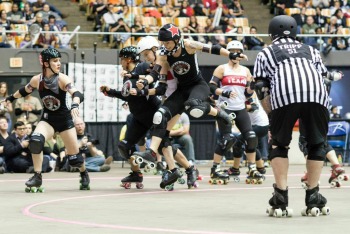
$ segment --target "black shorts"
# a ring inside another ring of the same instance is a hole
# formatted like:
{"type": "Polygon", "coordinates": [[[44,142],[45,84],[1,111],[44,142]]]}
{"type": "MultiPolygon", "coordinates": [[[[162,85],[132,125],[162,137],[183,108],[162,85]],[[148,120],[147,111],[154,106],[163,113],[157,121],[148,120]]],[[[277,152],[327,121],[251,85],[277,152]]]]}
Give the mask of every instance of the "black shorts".
{"type": "Polygon", "coordinates": [[[152,118],[153,120],[153,115],[151,116],[145,116],[145,121],[141,121],[137,120],[131,113],[131,115],[128,119],[127,124],[127,129],[125,135],[125,139],[123,139],[129,143],[127,144],[133,145],[139,142],[139,140],[143,139],[148,131],[152,127],[153,123],[152,118]]]}
{"type": "Polygon", "coordinates": [[[237,127],[244,137],[245,133],[246,133],[253,130],[250,118],[248,113],[246,109],[238,110],[236,111],[225,109],[225,112],[229,114],[233,113],[237,116],[236,117],[234,120],[237,127]]]}
{"type": "Polygon", "coordinates": [[[64,131],[75,127],[74,124],[71,114],[69,112],[69,115],[65,115],[64,117],[60,116],[52,116],[51,114],[49,119],[45,118],[44,119],[44,115],[42,116],[40,121],[44,121],[48,123],[48,124],[52,126],[55,132],[62,132],[64,131]]]}
{"type": "Polygon", "coordinates": [[[272,144],[280,146],[287,146],[291,143],[293,127],[299,118],[303,123],[305,131],[304,133],[305,139],[309,144],[318,144],[326,142],[327,137],[329,117],[329,113],[326,107],[317,103],[295,103],[277,109],[272,111],[271,116],[270,129],[272,137],[272,144]]]}

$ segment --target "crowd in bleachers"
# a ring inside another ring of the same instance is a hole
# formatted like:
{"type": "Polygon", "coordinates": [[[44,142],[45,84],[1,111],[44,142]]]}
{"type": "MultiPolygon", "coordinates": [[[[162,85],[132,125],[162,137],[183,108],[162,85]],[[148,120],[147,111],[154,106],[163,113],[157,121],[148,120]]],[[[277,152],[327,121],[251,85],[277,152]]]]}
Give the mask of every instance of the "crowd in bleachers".
{"type": "Polygon", "coordinates": [[[332,50],[350,50],[349,46],[350,22],[350,1],[346,0],[274,0],[273,10],[274,14],[278,15],[285,14],[292,16],[296,19],[298,26],[298,34],[313,34],[317,35],[328,34],[335,34],[340,36],[338,37],[333,37],[320,39],[319,37],[306,37],[301,39],[304,43],[315,47],[321,50],[322,52],[327,53],[332,50]]]}
{"type": "MultiPolygon", "coordinates": [[[[239,39],[244,45],[246,49],[255,50],[259,50],[265,46],[263,39],[254,35],[247,37],[241,37],[236,34],[257,34],[257,28],[249,23],[249,19],[246,17],[244,8],[240,0],[227,1],[223,0],[118,0],[111,1],[105,0],[89,0],[88,10],[87,11],[89,18],[94,21],[94,30],[104,32],[119,32],[118,36],[103,36],[103,42],[114,48],[118,48],[136,43],[141,36],[132,36],[132,33],[144,33],[157,32],[160,26],[166,23],[173,23],[179,27],[185,33],[214,33],[229,34],[226,36],[204,36],[186,35],[185,38],[191,38],[205,43],[225,45],[232,39],[239,39]]],[[[345,35],[350,34],[349,30],[350,22],[350,2],[346,0],[271,0],[271,5],[272,13],[276,15],[285,14],[293,16],[298,23],[298,34],[339,34],[339,37],[320,39],[317,37],[304,37],[300,39],[305,43],[316,47],[322,50],[348,50],[349,38],[345,35]]],[[[261,1],[262,4],[267,4],[268,1],[261,1]]]]}
{"type": "Polygon", "coordinates": [[[66,48],[71,46],[67,42],[67,38],[71,39],[71,35],[47,33],[49,31],[53,31],[57,32],[62,31],[67,31],[67,22],[64,20],[68,15],[61,12],[58,8],[44,0],[14,0],[12,1],[0,1],[0,30],[1,34],[0,39],[0,48],[60,48],[66,48]],[[39,31],[41,28],[42,32],[39,31]]]}

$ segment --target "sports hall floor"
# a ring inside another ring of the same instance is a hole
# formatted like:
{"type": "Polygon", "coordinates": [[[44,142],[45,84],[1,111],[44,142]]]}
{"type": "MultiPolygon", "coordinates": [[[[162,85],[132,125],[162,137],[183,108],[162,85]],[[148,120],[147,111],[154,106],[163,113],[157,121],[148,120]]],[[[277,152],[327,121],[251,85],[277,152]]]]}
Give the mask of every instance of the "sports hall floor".
{"type": "MultiPolygon", "coordinates": [[[[159,188],[160,176],[144,174],[144,189],[139,190],[134,187],[129,190],[119,187],[121,178],[129,173],[128,164],[123,169],[120,164],[114,163],[111,171],[104,173],[90,173],[91,181],[91,191],[79,191],[78,173],[71,173],[55,172],[44,175],[45,193],[24,193],[24,183],[30,174],[6,174],[0,175],[0,233],[8,234],[13,233],[72,233],[76,234],[99,233],[123,233],[127,234],[136,233],[188,233],[209,234],[248,233],[281,233],[285,234],[304,233],[350,233],[350,182],[344,182],[342,188],[331,189],[328,184],[330,166],[324,167],[321,179],[321,192],[328,200],[328,205],[331,209],[331,214],[327,216],[311,217],[304,217],[299,213],[304,206],[304,191],[300,185],[300,179],[306,166],[300,165],[291,166],[289,174],[289,205],[294,211],[294,216],[290,218],[280,218],[268,217],[265,212],[273,190],[271,186],[273,182],[272,170],[268,168],[266,181],[261,185],[248,185],[244,183],[244,176],[241,176],[241,183],[235,183],[231,180],[228,185],[210,185],[208,182],[211,163],[197,166],[204,177],[197,189],[189,189],[184,185],[176,184],[174,191],[170,192],[164,191],[159,188]]],[[[350,173],[350,167],[346,166],[345,169],[350,173]]],[[[241,173],[245,172],[247,168],[242,168],[241,173]]]]}

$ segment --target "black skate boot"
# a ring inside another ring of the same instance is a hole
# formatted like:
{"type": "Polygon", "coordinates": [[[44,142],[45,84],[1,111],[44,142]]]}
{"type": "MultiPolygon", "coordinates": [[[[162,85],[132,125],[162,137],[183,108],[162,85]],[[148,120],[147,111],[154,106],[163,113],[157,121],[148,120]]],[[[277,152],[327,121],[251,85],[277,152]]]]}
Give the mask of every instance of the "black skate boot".
{"type": "Polygon", "coordinates": [[[306,216],[310,214],[313,216],[318,216],[322,213],[324,215],[329,215],[330,213],[330,208],[325,206],[327,202],[327,199],[320,194],[319,191],[319,186],[315,187],[316,188],[306,190],[305,202],[306,208],[305,208],[301,211],[302,216],[306,216]]]}
{"type": "Polygon", "coordinates": [[[196,181],[197,181],[199,174],[199,172],[197,168],[196,168],[192,165],[190,168],[186,169],[187,179],[187,184],[189,189],[193,187],[196,188],[198,187],[198,185],[196,181]]]}
{"type": "Polygon", "coordinates": [[[160,187],[168,191],[172,191],[174,187],[174,183],[182,176],[177,168],[173,171],[169,171],[171,170],[164,171],[162,176],[162,180],[160,184],[160,187]]]}
{"type": "Polygon", "coordinates": [[[133,171],[128,174],[130,175],[126,177],[121,180],[122,184],[119,186],[126,188],[124,189],[129,189],[131,188],[131,184],[134,183],[136,184],[136,188],[139,189],[143,189],[144,186],[142,182],[143,182],[143,175],[140,170],[135,172],[133,171]]]}
{"type": "Polygon", "coordinates": [[[89,187],[90,181],[88,173],[88,170],[87,172],[86,168],[84,172],[80,172],[80,178],[81,176],[80,183],[80,190],[90,190],[90,185],[89,187]]]}
{"type": "Polygon", "coordinates": [[[133,163],[133,164],[137,164],[140,165],[144,162],[148,163],[147,164],[145,167],[145,170],[147,167],[147,170],[155,169],[156,165],[155,164],[157,157],[156,153],[151,149],[147,149],[143,152],[134,152],[132,156],[130,156],[134,158],[133,163]]]}
{"type": "Polygon", "coordinates": [[[25,188],[25,192],[33,192],[31,193],[42,192],[40,193],[44,192],[45,189],[42,186],[41,188],[42,182],[42,176],[40,172],[35,172],[33,176],[30,178],[29,179],[25,184],[27,187],[25,188]]]}
{"type": "Polygon", "coordinates": [[[239,179],[240,172],[239,168],[237,169],[233,167],[230,167],[227,171],[226,170],[227,174],[233,178],[234,182],[240,182],[240,177],[239,179]]]}
{"type": "Polygon", "coordinates": [[[256,165],[254,164],[250,164],[252,165],[248,165],[248,169],[247,173],[248,175],[246,179],[246,184],[262,184],[262,181],[263,183],[265,177],[256,169],[256,165]]]}
{"type": "Polygon", "coordinates": [[[265,167],[260,167],[262,168],[257,167],[258,172],[262,175],[263,180],[267,179],[265,177],[266,171],[265,167]]]}
{"type": "Polygon", "coordinates": [[[274,192],[272,197],[269,201],[269,203],[271,207],[266,210],[266,212],[269,216],[280,217],[284,216],[288,217],[292,217],[293,213],[293,210],[288,208],[288,186],[286,190],[282,190],[278,188],[277,188],[276,184],[273,184],[274,192]]]}
{"type": "Polygon", "coordinates": [[[211,171],[209,183],[212,184],[224,185],[228,183],[229,179],[229,174],[227,172],[223,171],[222,171],[214,166],[214,167],[211,168],[211,171]]]}

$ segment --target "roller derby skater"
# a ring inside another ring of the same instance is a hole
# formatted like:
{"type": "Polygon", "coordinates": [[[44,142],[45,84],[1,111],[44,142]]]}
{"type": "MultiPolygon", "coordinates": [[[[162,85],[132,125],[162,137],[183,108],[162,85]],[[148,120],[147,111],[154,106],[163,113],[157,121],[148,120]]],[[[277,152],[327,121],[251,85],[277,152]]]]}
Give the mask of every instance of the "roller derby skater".
{"type": "MultiPolygon", "coordinates": [[[[260,175],[256,170],[256,154],[257,138],[255,133],[252,128],[251,122],[245,105],[246,99],[252,97],[254,90],[251,85],[252,75],[247,67],[240,65],[240,61],[243,59],[247,59],[247,56],[243,54],[244,50],[242,43],[234,40],[227,44],[227,49],[232,54],[234,54],[226,64],[219,65],[215,70],[212,78],[209,84],[211,93],[219,96],[218,102],[220,106],[224,103],[226,104],[225,112],[228,114],[233,114],[235,117],[235,124],[241,133],[243,141],[246,145],[245,149],[248,162],[250,168],[248,177],[250,182],[260,181],[260,175]]],[[[235,143],[237,137],[231,133],[231,125],[228,132],[226,132],[227,128],[221,121],[218,121],[218,126],[221,133],[224,133],[219,141],[219,145],[217,146],[214,154],[213,165],[211,172],[213,179],[227,176],[226,172],[220,173],[219,170],[219,162],[221,161],[222,157],[235,143]]]]}
{"type": "MultiPolygon", "coordinates": [[[[326,154],[326,145],[329,116],[328,108],[329,102],[329,96],[325,86],[323,77],[327,75],[327,69],[323,63],[319,51],[311,46],[303,44],[296,40],[297,30],[297,24],[294,18],[286,15],[281,15],[273,17],[269,24],[268,33],[272,40],[272,44],[263,49],[257,56],[254,67],[254,85],[255,91],[264,109],[269,116],[270,122],[271,142],[272,148],[269,155],[275,180],[274,189],[276,197],[288,189],[287,179],[288,177],[289,161],[288,156],[289,147],[292,137],[292,133],[295,122],[299,119],[305,124],[305,136],[307,136],[308,148],[308,156],[306,164],[308,180],[308,188],[306,191],[305,201],[307,208],[305,214],[311,208],[315,207],[320,208],[326,204],[326,199],[318,194],[318,183],[326,154]],[[303,85],[307,80],[311,85],[303,85]],[[292,52],[286,48],[294,48],[292,52]]],[[[288,205],[288,196],[284,196],[283,203],[288,205]]],[[[279,204],[278,199],[271,203],[271,205],[279,204]]]]}
{"type": "Polygon", "coordinates": [[[44,192],[44,188],[41,187],[42,183],[42,177],[41,173],[39,173],[35,172],[34,175],[24,184],[28,187],[24,190],[27,192],[31,192],[33,193],[40,192],[44,192]]]}
{"type": "Polygon", "coordinates": [[[279,217],[277,218],[284,217],[292,217],[293,215],[293,210],[288,208],[288,187],[284,190],[278,189],[275,184],[273,185],[274,191],[273,196],[269,201],[269,203],[271,207],[267,209],[266,213],[270,216],[279,217]]]}
{"type": "Polygon", "coordinates": [[[124,187],[125,189],[129,189],[131,188],[131,184],[134,183],[136,184],[136,188],[139,189],[143,189],[144,186],[142,182],[143,182],[143,176],[141,172],[139,171],[137,172],[133,171],[128,174],[130,175],[126,177],[121,180],[122,184],[121,183],[121,187],[124,187]]]}
{"type": "Polygon", "coordinates": [[[43,105],[43,112],[40,120],[30,137],[29,144],[29,148],[32,154],[35,175],[26,182],[26,186],[38,186],[40,182],[43,159],[43,151],[45,140],[51,138],[55,132],[59,132],[64,143],[67,154],[68,162],[71,167],[79,168],[80,172],[84,174],[84,187],[89,187],[88,174],[86,170],[83,156],[79,152],[76,130],[75,129],[73,119],[79,117],[79,105],[84,99],[84,95],[75,88],[70,78],[64,74],[60,73],[61,63],[61,55],[58,50],[50,48],[51,49],[44,49],[40,54],[40,62],[42,66],[42,73],[38,75],[33,76],[28,84],[21,88],[13,94],[5,99],[8,102],[12,102],[18,98],[27,96],[37,89],[43,105]],[[67,106],[66,94],[68,93],[72,96],[72,102],[71,107],[67,106]]]}
{"type": "Polygon", "coordinates": [[[305,202],[306,208],[303,208],[301,212],[302,216],[306,216],[310,215],[314,216],[318,216],[321,214],[325,215],[329,215],[330,213],[330,208],[326,207],[327,199],[320,194],[319,191],[319,187],[317,186],[312,189],[307,189],[306,192],[305,202]]]}

